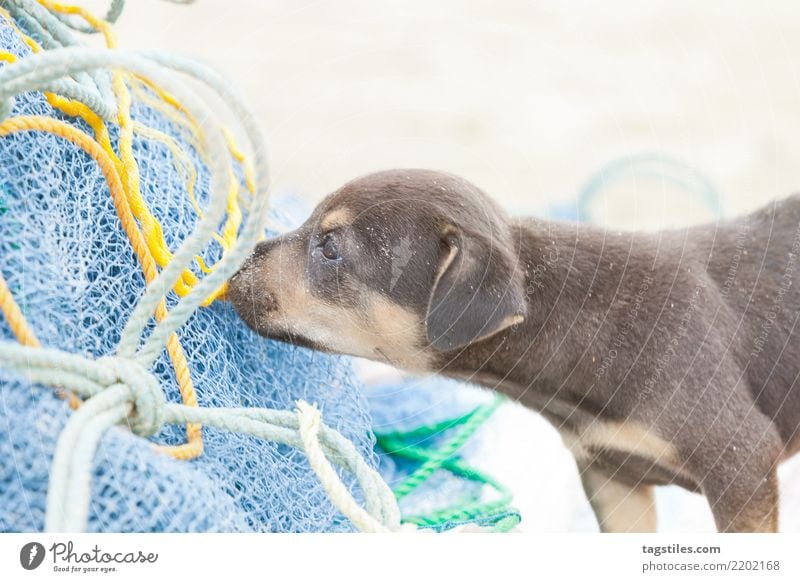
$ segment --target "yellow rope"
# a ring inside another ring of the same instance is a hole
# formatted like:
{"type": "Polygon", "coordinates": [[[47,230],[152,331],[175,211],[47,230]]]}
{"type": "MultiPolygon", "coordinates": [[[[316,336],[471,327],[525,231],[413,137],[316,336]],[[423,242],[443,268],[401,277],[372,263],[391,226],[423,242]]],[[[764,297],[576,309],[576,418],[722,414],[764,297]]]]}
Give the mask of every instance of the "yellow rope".
{"type": "MultiPolygon", "coordinates": [[[[176,163],[186,167],[187,191],[198,211],[194,193],[196,171],[186,155],[169,136],[135,123],[130,116],[130,97],[122,72],[114,71],[111,84],[119,105],[118,121],[120,128],[119,155],[114,151],[106,123],[84,104],[50,93],[44,94],[51,105],[68,115],[81,118],[91,127],[95,135],[94,141],[83,132],[67,124],[45,117],[16,117],[0,124],[0,137],[18,131],[29,130],[46,131],[67,139],[87,152],[98,164],[105,177],[121,222],[141,265],[148,284],[157,276],[159,266],[164,267],[172,257],[164,240],[160,225],[143,200],[139,187],[139,173],[132,146],[134,131],[165,143],[173,153],[176,163]]],[[[18,340],[29,345],[40,345],[13,297],[0,273],[0,308],[18,340]]],[[[187,361],[177,335],[172,334],[166,345],[176,376],[182,400],[186,405],[197,406],[197,400],[187,361]]],[[[39,0],[40,4],[52,11],[79,16],[102,33],[109,48],[116,48],[116,38],[110,26],[81,7],[64,5],[48,0],[39,0]]],[[[203,452],[201,425],[191,423],[186,425],[187,443],[174,447],[158,447],[177,458],[194,458],[203,452]]],[[[242,218],[237,205],[238,185],[231,187],[228,202],[228,219],[218,240],[227,249],[236,236],[242,218]]],[[[178,102],[151,82],[145,81],[163,100],[186,117],[190,128],[199,127],[178,102]]],[[[197,281],[197,277],[187,269],[174,290],[184,296],[197,281]]],[[[39,52],[42,47],[16,27],[6,10],[0,9],[1,13],[32,51],[39,52]]],[[[168,314],[163,300],[156,310],[156,321],[160,321],[168,314]]],[[[16,56],[3,50],[0,59],[13,64],[16,56]]],[[[225,291],[224,285],[207,299],[206,304],[223,295],[225,291]]],[[[207,272],[212,270],[199,260],[201,269],[207,272]]],[[[198,128],[193,135],[201,136],[198,128]]]]}
{"type": "Polygon", "coordinates": [[[35,333],[26,320],[21,310],[15,301],[6,282],[0,272],[0,308],[9,326],[17,339],[19,343],[31,347],[42,347],[35,333]]]}
{"type": "MultiPolygon", "coordinates": [[[[141,194],[139,168],[133,153],[133,122],[130,114],[131,98],[122,73],[115,70],[112,75],[112,87],[118,102],[119,148],[120,171],[131,208],[141,227],[149,248],[159,266],[164,268],[172,259],[172,255],[165,240],[160,224],[150,211],[141,194]]],[[[37,0],[41,5],[55,12],[79,16],[104,36],[107,47],[112,49],[117,47],[117,39],[110,24],[96,17],[81,6],[64,5],[50,0],[37,0]]],[[[221,237],[227,244],[222,247],[227,249],[235,237],[241,222],[241,216],[238,206],[238,185],[234,176],[230,176],[231,190],[234,194],[229,195],[228,216],[221,237]]],[[[191,270],[185,269],[175,287],[175,292],[180,296],[187,295],[198,282],[198,278],[191,270]]],[[[108,135],[103,123],[96,115],[94,121],[86,120],[94,129],[99,141],[112,157],[117,157],[109,143],[100,138],[108,135]]],[[[150,84],[159,95],[171,105],[188,116],[184,108],[173,98],[154,84],[150,84]]],[[[226,292],[223,286],[206,299],[203,305],[208,305],[226,292]]],[[[190,122],[194,124],[194,120],[189,116],[190,122]]]]}
{"type": "MultiPolygon", "coordinates": [[[[119,176],[114,163],[101,146],[81,130],[61,121],[41,116],[19,116],[0,122],[0,138],[21,131],[44,131],[63,138],[81,148],[95,160],[104,176],[121,223],[142,266],[145,279],[149,282],[157,276],[158,270],[132,214],[119,176]]],[[[171,334],[167,344],[167,348],[177,379],[183,402],[191,406],[197,406],[197,401],[185,354],[176,334],[171,334]]],[[[0,274],[0,306],[16,338],[35,338],[20,309],[13,299],[7,285],[0,274]]],[[[201,426],[196,424],[187,424],[187,443],[173,447],[159,447],[175,457],[183,459],[195,457],[202,453],[201,426]]],[[[168,314],[163,299],[156,310],[156,318],[159,322],[168,314]]]]}
{"type": "Polygon", "coordinates": [[[139,122],[133,121],[133,127],[134,133],[150,140],[161,143],[169,149],[173,157],[173,166],[178,173],[183,175],[188,196],[196,213],[202,217],[202,211],[200,208],[195,196],[195,188],[197,180],[197,172],[193,163],[188,154],[184,151],[173,137],[161,131],[146,126],[139,122]]]}
{"type": "Polygon", "coordinates": [[[130,86],[137,99],[164,116],[180,128],[187,130],[187,140],[197,151],[203,161],[209,166],[209,161],[206,155],[205,146],[205,138],[199,124],[189,111],[184,108],[171,94],[165,91],[148,78],[140,74],[135,74],[129,78],[130,86]]]}
{"type": "MultiPolygon", "coordinates": [[[[23,32],[17,25],[8,11],[0,6],[0,14],[8,23],[12,29],[34,53],[42,51],[40,45],[30,37],[23,32]]],[[[14,54],[12,57],[16,58],[14,54]]]]}
{"type": "MultiPolygon", "coordinates": [[[[51,118],[33,116],[12,118],[0,123],[0,137],[19,131],[45,131],[66,139],[86,151],[98,164],[105,178],[123,228],[130,240],[148,284],[158,275],[158,267],[164,267],[172,259],[159,222],[151,213],[141,194],[138,164],[133,154],[133,137],[135,133],[162,143],[171,151],[177,171],[185,176],[188,196],[200,219],[203,215],[195,197],[196,169],[185,151],[168,135],[133,121],[130,114],[131,98],[126,79],[138,94],[147,95],[141,84],[151,90],[161,101],[147,96],[147,102],[180,126],[188,128],[200,155],[204,155],[203,136],[198,123],[177,100],[150,80],[140,76],[126,76],[116,70],[112,74],[112,87],[118,102],[119,152],[114,151],[108,128],[103,120],[84,104],[52,93],[45,93],[48,103],[69,116],[82,118],[93,130],[94,139],[75,127],[51,118]]],[[[0,309],[18,340],[27,345],[40,345],[15,300],[0,273],[0,309]]],[[[167,343],[167,348],[176,376],[182,400],[186,405],[197,406],[197,400],[186,356],[176,334],[172,334],[167,343]]],[[[239,203],[240,189],[236,176],[231,173],[226,209],[227,217],[220,234],[214,232],[214,237],[225,251],[235,242],[242,219],[239,203]]],[[[66,5],[50,0],[37,0],[41,5],[52,11],[81,17],[91,26],[102,33],[108,48],[117,47],[116,35],[110,25],[79,6],[66,5]]],[[[176,458],[187,459],[201,455],[203,447],[201,425],[190,423],[186,426],[187,444],[159,448],[176,458]]],[[[242,165],[246,189],[252,195],[255,190],[253,169],[229,132],[224,130],[231,156],[242,165]]],[[[198,281],[197,276],[187,268],[173,290],[181,296],[187,294],[198,281]]],[[[0,12],[34,53],[43,49],[16,26],[7,11],[0,7],[0,12]]],[[[205,300],[204,306],[224,296],[226,289],[225,284],[205,300]]],[[[156,320],[161,321],[168,313],[163,299],[156,310],[156,320]]],[[[16,56],[3,50],[0,60],[11,63],[16,61],[16,56]]],[[[207,273],[213,270],[198,256],[196,260],[201,270],[207,273]]],[[[80,401],[72,394],[71,404],[77,407],[80,401]]]]}

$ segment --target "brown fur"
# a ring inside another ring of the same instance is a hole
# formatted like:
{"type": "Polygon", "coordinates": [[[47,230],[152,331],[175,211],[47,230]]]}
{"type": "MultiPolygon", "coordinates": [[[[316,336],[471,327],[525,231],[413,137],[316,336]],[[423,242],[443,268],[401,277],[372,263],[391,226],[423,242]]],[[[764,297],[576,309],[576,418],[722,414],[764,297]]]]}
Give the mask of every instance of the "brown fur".
{"type": "Polygon", "coordinates": [[[434,372],[471,381],[506,394],[544,415],[562,434],[576,456],[584,487],[604,531],[654,530],[653,485],[675,483],[706,495],[720,531],[776,531],[778,526],[776,464],[800,449],[800,338],[796,323],[800,309],[800,287],[791,283],[800,264],[800,197],[790,197],[740,219],[655,233],[611,232],[595,226],[530,219],[511,220],[479,189],[456,176],[424,170],[392,170],[354,180],[326,198],[303,226],[291,233],[262,243],[230,284],[230,298],[243,320],[263,335],[329,351],[371,358],[414,371],[434,372]]]}

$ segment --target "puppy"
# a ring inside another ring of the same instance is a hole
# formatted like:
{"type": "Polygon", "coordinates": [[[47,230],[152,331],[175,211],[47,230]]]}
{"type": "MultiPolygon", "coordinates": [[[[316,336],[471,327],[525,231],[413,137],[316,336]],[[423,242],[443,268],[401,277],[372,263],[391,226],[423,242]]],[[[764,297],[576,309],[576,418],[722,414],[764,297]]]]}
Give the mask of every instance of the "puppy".
{"type": "Polygon", "coordinates": [[[800,287],[793,283],[800,253],[800,197],[790,197],[739,219],[650,234],[612,231],[595,226],[530,219],[510,219],[482,190],[455,176],[426,170],[391,170],[355,179],[324,199],[304,225],[292,232],[261,243],[230,283],[229,298],[242,319],[261,335],[325,351],[370,358],[413,372],[436,373],[473,382],[503,393],[540,413],[553,424],[576,459],[583,486],[603,532],[655,531],[654,485],[674,484],[704,494],[720,532],[774,532],[778,526],[777,464],[800,448],[800,388],[796,385],[800,368],[800,287]]]}

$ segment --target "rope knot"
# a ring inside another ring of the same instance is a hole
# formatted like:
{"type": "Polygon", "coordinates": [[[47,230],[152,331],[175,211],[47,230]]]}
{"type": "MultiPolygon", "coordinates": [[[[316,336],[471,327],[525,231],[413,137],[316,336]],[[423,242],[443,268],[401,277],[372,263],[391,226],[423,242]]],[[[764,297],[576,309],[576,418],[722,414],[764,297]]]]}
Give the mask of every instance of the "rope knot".
{"type": "Polygon", "coordinates": [[[97,359],[111,372],[107,382],[107,386],[118,384],[126,386],[130,392],[130,397],[133,408],[127,418],[131,430],[139,436],[148,437],[158,433],[161,429],[165,421],[165,412],[166,398],[157,380],[145,367],[133,360],[110,356],[97,359]]]}

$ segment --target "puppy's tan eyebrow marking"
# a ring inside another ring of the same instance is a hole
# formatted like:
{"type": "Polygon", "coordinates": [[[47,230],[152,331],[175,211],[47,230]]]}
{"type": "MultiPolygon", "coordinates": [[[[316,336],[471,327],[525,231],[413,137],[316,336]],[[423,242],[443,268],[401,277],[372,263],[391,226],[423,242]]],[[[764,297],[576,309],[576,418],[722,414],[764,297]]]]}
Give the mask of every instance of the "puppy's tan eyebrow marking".
{"type": "Polygon", "coordinates": [[[323,232],[338,227],[349,225],[352,221],[353,217],[351,211],[346,208],[339,208],[332,211],[325,216],[323,218],[320,223],[320,228],[323,232]]]}

